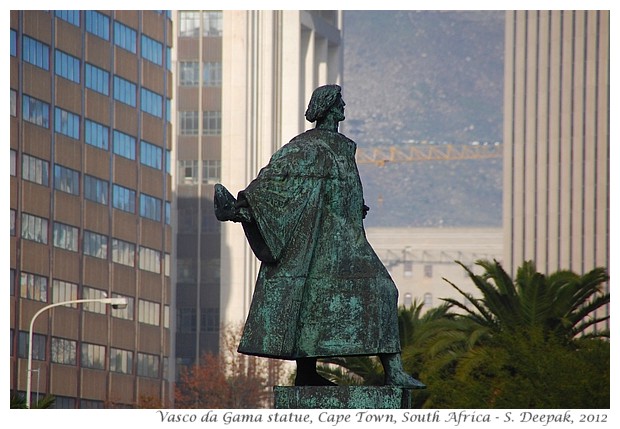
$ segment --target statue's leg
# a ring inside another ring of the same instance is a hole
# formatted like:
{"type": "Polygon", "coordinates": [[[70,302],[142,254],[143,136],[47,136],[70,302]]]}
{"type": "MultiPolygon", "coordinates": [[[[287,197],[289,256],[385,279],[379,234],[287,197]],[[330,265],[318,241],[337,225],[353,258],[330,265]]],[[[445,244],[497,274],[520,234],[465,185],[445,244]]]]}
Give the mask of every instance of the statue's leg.
{"type": "Polygon", "coordinates": [[[295,386],[335,386],[335,384],[324,378],[319,375],[316,370],[316,358],[300,358],[296,360],[297,364],[297,372],[295,380],[295,386]]]}
{"type": "Polygon", "coordinates": [[[385,378],[385,385],[391,385],[405,388],[416,389],[421,389],[426,388],[426,385],[412,377],[412,376],[406,373],[402,365],[400,353],[392,353],[390,354],[380,354],[379,356],[384,368],[385,378]]]}

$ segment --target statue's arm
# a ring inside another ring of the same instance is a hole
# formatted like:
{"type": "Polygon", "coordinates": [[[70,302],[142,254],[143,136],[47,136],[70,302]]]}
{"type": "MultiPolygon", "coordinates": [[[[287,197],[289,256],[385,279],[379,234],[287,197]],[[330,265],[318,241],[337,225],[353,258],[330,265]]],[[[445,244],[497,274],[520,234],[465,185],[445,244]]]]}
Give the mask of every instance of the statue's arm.
{"type": "Polygon", "coordinates": [[[242,193],[240,193],[240,197],[237,201],[225,187],[220,184],[216,184],[215,186],[214,207],[216,216],[218,220],[222,221],[245,222],[249,223],[254,221],[247,199],[244,198],[242,193]]]}

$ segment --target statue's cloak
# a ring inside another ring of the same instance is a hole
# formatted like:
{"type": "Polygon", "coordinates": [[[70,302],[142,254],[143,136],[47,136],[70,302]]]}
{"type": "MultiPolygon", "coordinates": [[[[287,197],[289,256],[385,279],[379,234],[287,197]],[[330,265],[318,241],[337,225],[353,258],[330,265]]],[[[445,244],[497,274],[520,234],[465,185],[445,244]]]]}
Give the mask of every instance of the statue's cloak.
{"type": "Polygon", "coordinates": [[[262,263],[239,347],[241,353],[286,359],[390,353],[400,352],[397,316],[397,289],[389,274],[366,239],[363,223],[363,197],[362,186],[355,161],[355,143],[340,133],[314,128],[296,137],[274,154],[269,163],[238,197],[239,201],[247,200],[254,222],[243,224],[246,235],[253,250],[262,263]]]}

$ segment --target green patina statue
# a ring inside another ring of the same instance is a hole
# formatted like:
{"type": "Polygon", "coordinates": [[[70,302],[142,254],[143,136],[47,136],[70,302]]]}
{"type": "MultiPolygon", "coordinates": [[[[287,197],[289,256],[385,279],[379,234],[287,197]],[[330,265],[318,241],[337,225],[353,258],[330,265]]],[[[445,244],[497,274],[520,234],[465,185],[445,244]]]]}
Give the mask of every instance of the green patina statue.
{"type": "Polygon", "coordinates": [[[338,123],[344,119],[344,103],[339,85],[327,85],[315,89],[305,115],[308,121],[316,123],[316,127],[294,138],[274,154],[268,164],[236,199],[219,183],[215,189],[215,214],[220,221],[241,222],[252,250],[262,263],[238,351],[245,354],[295,360],[297,365],[296,385],[328,385],[333,384],[316,373],[316,358],[342,356],[379,355],[385,371],[385,384],[408,388],[425,388],[424,384],[407,374],[402,368],[397,317],[397,289],[389,274],[366,239],[363,221],[369,208],[364,204],[362,186],[355,160],[356,143],[338,132],[338,123]]]}

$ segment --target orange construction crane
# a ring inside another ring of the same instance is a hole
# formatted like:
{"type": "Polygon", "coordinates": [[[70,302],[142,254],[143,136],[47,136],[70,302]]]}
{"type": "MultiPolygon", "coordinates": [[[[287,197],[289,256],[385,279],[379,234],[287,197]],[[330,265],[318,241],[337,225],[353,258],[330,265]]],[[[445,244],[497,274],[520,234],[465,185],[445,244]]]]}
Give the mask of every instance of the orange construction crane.
{"type": "Polygon", "coordinates": [[[463,144],[417,145],[411,145],[407,147],[392,147],[357,148],[356,157],[357,164],[364,164],[373,163],[379,166],[383,166],[387,163],[439,160],[489,159],[502,157],[503,147],[500,143],[493,144],[477,144],[467,145],[463,144]]]}

